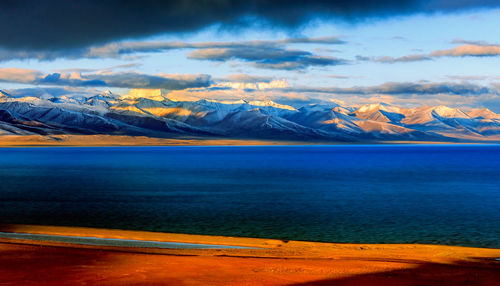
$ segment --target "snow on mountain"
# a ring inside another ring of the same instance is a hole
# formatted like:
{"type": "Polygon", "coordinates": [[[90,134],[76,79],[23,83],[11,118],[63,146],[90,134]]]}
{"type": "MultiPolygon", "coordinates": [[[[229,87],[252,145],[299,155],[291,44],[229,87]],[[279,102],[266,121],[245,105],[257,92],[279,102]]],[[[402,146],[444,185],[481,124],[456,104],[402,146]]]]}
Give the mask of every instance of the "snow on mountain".
{"type": "Polygon", "coordinates": [[[355,122],[359,120],[337,110],[338,106],[333,107],[328,105],[313,104],[299,108],[297,113],[285,115],[285,118],[293,122],[296,122],[308,127],[332,132],[345,132],[346,134],[357,133],[361,133],[363,132],[355,122]]]}
{"type": "Polygon", "coordinates": [[[401,120],[401,125],[410,128],[425,132],[433,132],[444,136],[461,139],[475,139],[480,140],[487,139],[482,137],[494,134],[500,134],[500,127],[493,125],[476,118],[473,118],[460,109],[443,106],[423,106],[417,108],[405,109],[403,115],[406,117],[401,120]],[[484,131],[488,130],[487,135],[484,131]]]}
{"type": "Polygon", "coordinates": [[[278,104],[268,99],[264,101],[250,101],[249,104],[254,106],[265,107],[271,107],[279,109],[283,109],[287,110],[296,111],[296,109],[292,107],[293,106],[278,104]]]}
{"type": "Polygon", "coordinates": [[[490,110],[486,108],[481,108],[483,109],[473,109],[468,112],[467,113],[468,116],[475,119],[487,119],[494,120],[492,119],[500,120],[500,115],[495,113],[490,110]]]}
{"type": "Polygon", "coordinates": [[[114,134],[139,135],[155,137],[198,136],[285,140],[336,141],[424,140],[447,141],[466,140],[481,141],[500,137],[500,115],[486,109],[475,109],[465,112],[459,109],[442,106],[424,106],[412,108],[403,108],[385,103],[370,104],[356,107],[346,106],[340,102],[331,102],[319,104],[308,104],[298,108],[268,100],[258,101],[237,100],[233,101],[221,101],[206,99],[195,101],[174,101],[167,98],[159,91],[135,90],[124,96],[116,95],[108,91],[93,95],[33,96],[13,97],[0,90],[0,134],[43,134],[114,134]]]}
{"type": "Polygon", "coordinates": [[[470,118],[468,115],[459,109],[455,108],[450,108],[446,106],[441,105],[434,108],[433,107],[433,112],[438,116],[448,118],[470,118]]]}
{"type": "Polygon", "coordinates": [[[364,105],[358,108],[357,111],[357,112],[364,113],[369,112],[380,111],[380,110],[388,112],[399,113],[401,109],[399,107],[393,106],[389,104],[381,102],[382,103],[379,103],[364,105]]]}
{"type": "Polygon", "coordinates": [[[404,117],[402,113],[402,109],[385,103],[378,103],[376,104],[363,105],[353,112],[354,116],[358,118],[374,121],[381,122],[397,122],[401,121],[404,117]]]}
{"type": "Polygon", "coordinates": [[[307,127],[280,117],[267,114],[259,109],[253,109],[249,110],[243,110],[235,111],[229,114],[222,120],[212,127],[229,136],[240,138],[258,138],[267,139],[290,140],[324,140],[347,141],[353,141],[356,139],[347,135],[342,136],[337,133],[331,133],[307,127]]]}

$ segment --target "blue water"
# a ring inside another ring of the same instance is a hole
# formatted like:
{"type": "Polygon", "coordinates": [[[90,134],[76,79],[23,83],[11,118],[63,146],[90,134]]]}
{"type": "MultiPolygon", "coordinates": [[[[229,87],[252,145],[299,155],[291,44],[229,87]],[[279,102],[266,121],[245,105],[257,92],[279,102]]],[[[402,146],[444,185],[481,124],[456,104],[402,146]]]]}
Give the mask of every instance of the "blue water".
{"type": "Polygon", "coordinates": [[[0,149],[0,222],[34,224],[81,226],[202,234],[256,237],[335,242],[384,243],[430,243],[500,248],[500,146],[488,145],[395,145],[359,146],[220,147],[136,147],[82,148],[22,148],[0,149]]]}

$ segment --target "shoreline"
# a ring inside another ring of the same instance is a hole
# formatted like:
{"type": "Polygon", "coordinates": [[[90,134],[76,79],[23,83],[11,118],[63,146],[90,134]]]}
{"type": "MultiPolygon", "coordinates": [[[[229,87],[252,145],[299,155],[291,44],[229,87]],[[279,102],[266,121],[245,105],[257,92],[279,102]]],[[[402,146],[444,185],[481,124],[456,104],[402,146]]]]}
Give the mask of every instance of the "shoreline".
{"type": "Polygon", "coordinates": [[[0,232],[93,237],[97,238],[125,239],[236,246],[248,248],[187,249],[80,245],[64,242],[21,240],[0,238],[0,280],[13,284],[40,285],[52,285],[56,281],[68,284],[82,283],[110,285],[170,282],[175,285],[308,285],[331,285],[327,283],[369,285],[373,282],[377,285],[406,285],[410,284],[453,285],[468,281],[472,284],[484,284],[490,281],[500,281],[500,257],[500,249],[414,244],[362,244],[291,241],[272,239],[231,237],[88,228],[23,225],[1,225],[0,232]],[[72,274],[56,280],[61,268],[72,274]],[[23,275],[13,266],[21,264],[24,271],[23,275]],[[85,257],[85,261],[71,261],[79,257],[85,257]],[[32,272],[39,276],[30,276],[32,272]]]}
{"type": "Polygon", "coordinates": [[[0,148],[23,147],[120,147],[175,146],[293,146],[308,145],[312,146],[361,145],[467,145],[487,145],[500,144],[500,141],[479,141],[451,142],[429,141],[377,141],[355,142],[325,142],[303,141],[287,141],[247,139],[196,138],[156,138],[141,136],[107,135],[52,135],[48,136],[36,135],[0,135],[0,148]]]}

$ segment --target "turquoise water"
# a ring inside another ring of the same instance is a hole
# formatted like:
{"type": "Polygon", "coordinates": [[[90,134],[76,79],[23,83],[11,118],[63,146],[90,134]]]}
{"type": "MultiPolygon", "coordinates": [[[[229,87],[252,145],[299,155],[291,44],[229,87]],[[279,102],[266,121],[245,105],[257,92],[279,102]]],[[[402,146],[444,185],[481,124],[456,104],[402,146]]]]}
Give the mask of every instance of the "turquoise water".
{"type": "Polygon", "coordinates": [[[0,149],[0,222],[98,227],[203,234],[257,237],[335,242],[384,243],[426,243],[460,245],[500,248],[500,146],[488,145],[390,145],[357,146],[198,147],[20,148],[0,149]]]}

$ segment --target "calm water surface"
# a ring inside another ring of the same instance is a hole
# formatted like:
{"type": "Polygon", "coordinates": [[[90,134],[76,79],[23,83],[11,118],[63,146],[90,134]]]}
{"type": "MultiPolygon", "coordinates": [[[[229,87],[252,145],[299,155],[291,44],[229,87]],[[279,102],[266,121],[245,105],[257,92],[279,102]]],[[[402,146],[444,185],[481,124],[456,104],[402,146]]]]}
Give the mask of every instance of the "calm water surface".
{"type": "Polygon", "coordinates": [[[265,147],[125,147],[93,148],[18,148],[0,149],[0,222],[13,223],[82,226],[188,233],[338,242],[385,243],[427,243],[475,246],[500,248],[500,146],[450,145],[383,145],[377,146],[299,146],[265,147]]]}

